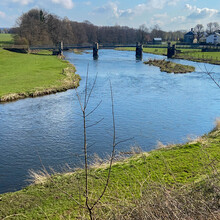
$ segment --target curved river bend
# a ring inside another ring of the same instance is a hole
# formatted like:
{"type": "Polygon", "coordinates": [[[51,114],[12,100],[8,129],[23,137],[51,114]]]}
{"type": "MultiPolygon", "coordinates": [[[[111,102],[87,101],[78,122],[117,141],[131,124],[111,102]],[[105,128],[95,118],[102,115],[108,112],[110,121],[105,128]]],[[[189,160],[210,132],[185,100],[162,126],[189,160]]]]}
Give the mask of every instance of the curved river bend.
{"type": "MultiPolygon", "coordinates": [[[[91,154],[95,152],[101,156],[111,151],[112,132],[111,101],[110,97],[109,78],[112,83],[114,98],[117,138],[121,140],[134,137],[135,138],[118,146],[118,151],[127,151],[133,145],[141,146],[142,149],[148,151],[154,148],[158,140],[165,144],[185,142],[188,136],[197,136],[208,132],[214,127],[213,122],[220,114],[220,91],[204,72],[204,65],[182,60],[175,61],[184,64],[194,65],[196,69],[195,73],[177,75],[160,72],[158,67],[144,65],[141,61],[136,61],[134,52],[124,52],[112,50],[99,50],[100,58],[93,61],[92,54],[88,52],[81,55],[69,52],[65,53],[66,59],[75,65],[78,73],[82,78],[79,94],[83,91],[88,63],[90,79],[93,79],[98,72],[98,79],[87,111],[93,109],[102,99],[102,104],[88,120],[89,126],[102,118],[105,118],[100,124],[88,129],[88,135],[91,154]]],[[[0,104],[0,193],[21,189],[27,182],[29,169],[39,170],[42,166],[39,157],[46,167],[52,167],[56,170],[62,169],[66,163],[72,167],[79,166],[82,150],[83,138],[82,134],[83,124],[79,105],[74,90],[70,90],[66,92],[37,98],[21,100],[14,103],[0,104]]],[[[205,65],[210,70],[214,67],[213,71],[219,75],[220,66],[205,65]]],[[[143,59],[162,57],[145,53],[143,59]]]]}

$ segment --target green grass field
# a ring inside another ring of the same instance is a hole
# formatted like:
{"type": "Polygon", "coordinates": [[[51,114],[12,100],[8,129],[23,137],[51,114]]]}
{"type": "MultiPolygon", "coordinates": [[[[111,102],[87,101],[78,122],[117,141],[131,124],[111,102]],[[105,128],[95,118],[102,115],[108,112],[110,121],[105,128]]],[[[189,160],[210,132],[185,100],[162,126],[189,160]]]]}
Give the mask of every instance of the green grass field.
{"type": "Polygon", "coordinates": [[[23,93],[27,95],[36,91],[43,91],[44,89],[55,88],[64,86],[62,81],[66,79],[66,74],[62,74],[64,69],[69,66],[68,62],[57,58],[56,56],[52,56],[47,54],[44,55],[26,54],[10,52],[2,49],[0,49],[0,98],[12,94],[19,94],[23,93]]]}
{"type": "MultiPolygon", "coordinates": [[[[168,186],[172,188],[180,189],[182,193],[188,186],[191,191],[194,187],[203,188],[203,181],[209,179],[215,170],[219,170],[220,166],[220,129],[197,140],[181,145],[170,146],[147,153],[140,153],[113,165],[110,184],[96,212],[98,214],[102,210],[106,218],[100,217],[97,219],[110,219],[107,215],[110,212],[116,213],[119,209],[123,209],[127,204],[136,206],[131,202],[137,199],[141,200],[145,191],[148,190],[147,197],[158,192],[157,187],[163,188],[168,186]]],[[[83,170],[79,170],[75,172],[67,174],[57,174],[46,180],[42,174],[34,176],[39,183],[28,187],[18,192],[2,194],[0,202],[1,206],[0,211],[0,218],[4,219],[8,216],[13,216],[13,219],[87,219],[88,215],[84,209],[80,209],[74,199],[81,204],[85,203],[84,190],[85,185],[84,180],[85,176],[83,170]]],[[[91,204],[99,196],[104,186],[105,179],[108,171],[108,166],[98,164],[97,168],[92,168],[89,172],[89,196],[91,204]]],[[[163,198],[161,194],[160,200],[163,198]]]]}
{"type": "Polygon", "coordinates": [[[13,44],[13,35],[11,34],[0,34],[0,47],[5,44],[13,44]]]}

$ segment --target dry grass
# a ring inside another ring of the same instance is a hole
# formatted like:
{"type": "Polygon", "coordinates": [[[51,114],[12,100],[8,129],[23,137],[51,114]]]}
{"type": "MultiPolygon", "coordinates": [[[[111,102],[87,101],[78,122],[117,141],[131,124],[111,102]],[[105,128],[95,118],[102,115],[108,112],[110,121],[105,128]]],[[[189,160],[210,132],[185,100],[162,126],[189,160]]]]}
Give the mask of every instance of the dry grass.
{"type": "Polygon", "coordinates": [[[155,66],[159,67],[161,72],[174,73],[174,74],[183,73],[189,73],[195,71],[195,67],[187,65],[178,64],[170,61],[163,60],[149,59],[149,60],[144,62],[144,64],[152,65],[155,66]]]}
{"type": "Polygon", "coordinates": [[[217,118],[215,122],[215,128],[216,130],[220,129],[220,118],[217,118]]]}
{"type": "Polygon", "coordinates": [[[32,184],[43,184],[47,182],[50,176],[47,171],[41,170],[43,171],[39,171],[29,170],[29,178],[30,179],[26,180],[32,184]]]}
{"type": "Polygon", "coordinates": [[[192,184],[179,186],[166,186],[159,183],[143,182],[142,192],[140,197],[130,201],[125,198],[118,198],[117,202],[115,197],[112,202],[104,203],[106,202],[100,203],[94,214],[95,219],[111,220],[115,219],[126,220],[153,220],[151,219],[160,220],[215,220],[220,220],[220,176],[218,172],[213,173],[215,174],[206,175],[203,179],[198,182],[193,182],[192,184]]]}

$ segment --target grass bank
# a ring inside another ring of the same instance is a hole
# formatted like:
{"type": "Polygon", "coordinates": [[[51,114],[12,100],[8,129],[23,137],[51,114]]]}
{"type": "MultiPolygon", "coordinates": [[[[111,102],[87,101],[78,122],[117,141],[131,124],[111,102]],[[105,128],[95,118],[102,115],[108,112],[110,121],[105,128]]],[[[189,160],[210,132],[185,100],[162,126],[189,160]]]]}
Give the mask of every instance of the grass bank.
{"type": "MultiPolygon", "coordinates": [[[[179,49],[177,48],[178,51],[175,57],[173,58],[189,60],[191,61],[208,63],[213,64],[220,65],[220,53],[218,52],[202,52],[202,50],[200,49],[179,49]]],[[[163,48],[143,48],[143,52],[145,53],[149,53],[153,54],[166,56],[167,54],[167,49],[163,48]]],[[[135,51],[136,49],[137,48],[132,48],[126,47],[128,48],[116,48],[116,50],[127,51],[135,51]]]]}
{"type": "MultiPolygon", "coordinates": [[[[158,55],[162,55],[166,56],[167,54],[167,49],[165,48],[160,48],[156,47],[158,48],[143,48],[143,52],[145,53],[149,53],[158,55]]],[[[202,51],[199,48],[198,50],[192,49],[181,49],[180,52],[183,53],[189,53],[198,52],[198,53],[202,51]]],[[[126,47],[124,48],[116,48],[116,50],[125,51],[134,51],[137,49],[133,47],[126,47]]]]}
{"type": "Polygon", "coordinates": [[[195,67],[187,65],[178,64],[170,61],[162,60],[151,59],[149,60],[144,62],[144,64],[152,65],[155,66],[159,67],[161,72],[174,73],[176,74],[181,73],[189,73],[195,71],[195,67]]]}
{"type": "Polygon", "coordinates": [[[1,46],[6,44],[7,45],[13,44],[14,41],[13,36],[12,34],[0,34],[0,47],[3,47],[1,46]]]}
{"type": "Polygon", "coordinates": [[[6,102],[28,97],[35,97],[54,93],[67,90],[78,86],[80,78],[75,72],[75,68],[70,64],[66,61],[58,58],[47,53],[43,54],[24,54],[11,52],[1,49],[0,50],[0,61],[1,59],[0,68],[0,102],[6,102]]]}
{"type": "Polygon", "coordinates": [[[180,59],[184,59],[193,61],[198,62],[203,62],[218,65],[220,65],[220,53],[218,52],[199,52],[193,51],[195,52],[190,51],[182,53],[177,53],[175,57],[175,58],[180,59]]]}
{"type": "MultiPolygon", "coordinates": [[[[103,198],[95,209],[94,214],[94,219],[206,219],[219,219],[220,215],[220,209],[219,205],[220,199],[219,171],[220,167],[220,130],[217,129],[212,132],[186,144],[165,146],[159,143],[160,149],[152,151],[148,153],[135,153],[129,158],[114,163],[109,186],[103,198]]],[[[83,170],[78,171],[62,174],[55,174],[50,177],[46,174],[42,173],[34,173],[35,183],[20,191],[12,193],[8,193],[0,195],[0,219],[88,219],[88,214],[85,209],[80,208],[79,204],[84,204],[85,183],[84,182],[85,174],[83,170]],[[76,199],[79,203],[75,203],[76,199]]],[[[108,172],[108,166],[100,161],[89,170],[89,196],[91,204],[99,196],[104,186],[106,177],[108,172]]]]}

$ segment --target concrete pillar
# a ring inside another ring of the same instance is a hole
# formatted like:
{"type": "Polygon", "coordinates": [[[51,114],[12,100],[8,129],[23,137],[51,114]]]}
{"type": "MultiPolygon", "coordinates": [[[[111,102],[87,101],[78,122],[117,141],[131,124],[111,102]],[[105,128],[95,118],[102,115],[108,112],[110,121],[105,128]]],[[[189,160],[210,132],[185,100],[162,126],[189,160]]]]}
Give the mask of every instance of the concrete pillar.
{"type": "Polygon", "coordinates": [[[167,57],[170,58],[171,58],[176,55],[176,46],[174,43],[174,46],[173,44],[171,48],[171,44],[169,41],[167,49],[167,57]]]}
{"type": "Polygon", "coordinates": [[[172,56],[175,56],[176,54],[176,45],[175,43],[172,47],[172,56]]]}
{"type": "Polygon", "coordinates": [[[63,41],[62,41],[60,42],[59,43],[59,55],[63,55],[63,41]]]}
{"type": "Polygon", "coordinates": [[[96,58],[98,57],[98,53],[99,45],[96,41],[93,45],[93,57],[96,58]]]}
{"type": "Polygon", "coordinates": [[[136,58],[142,58],[143,54],[143,45],[137,42],[136,45],[136,58]]]}

